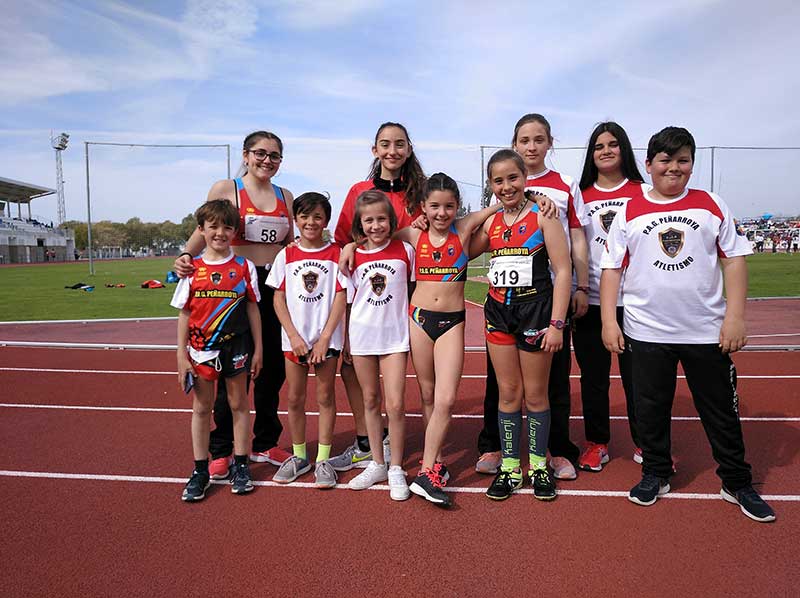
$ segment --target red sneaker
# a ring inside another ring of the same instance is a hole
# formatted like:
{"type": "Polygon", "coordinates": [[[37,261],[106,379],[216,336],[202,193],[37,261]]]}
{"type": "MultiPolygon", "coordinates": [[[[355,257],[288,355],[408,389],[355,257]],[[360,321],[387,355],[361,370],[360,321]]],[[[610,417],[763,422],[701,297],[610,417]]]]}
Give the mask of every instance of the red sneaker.
{"type": "Polygon", "coordinates": [[[211,479],[227,479],[229,475],[229,469],[233,462],[234,461],[232,455],[211,460],[209,464],[209,475],[211,479]]]}
{"type": "Polygon", "coordinates": [[[587,442],[586,446],[578,461],[578,467],[584,470],[598,472],[603,469],[603,465],[609,462],[608,445],[591,442],[587,442]]]}
{"type": "Polygon", "coordinates": [[[280,466],[285,461],[293,455],[285,451],[279,447],[276,446],[264,451],[251,453],[249,459],[254,462],[266,462],[276,466],[280,466]]]}

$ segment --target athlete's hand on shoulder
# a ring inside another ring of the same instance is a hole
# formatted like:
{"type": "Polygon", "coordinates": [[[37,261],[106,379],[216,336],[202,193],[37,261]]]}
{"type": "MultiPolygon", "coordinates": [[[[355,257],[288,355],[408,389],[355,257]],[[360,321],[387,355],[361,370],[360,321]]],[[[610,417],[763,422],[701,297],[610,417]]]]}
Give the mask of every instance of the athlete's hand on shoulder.
{"type": "Polygon", "coordinates": [[[253,355],[251,361],[250,374],[252,378],[257,378],[263,366],[263,352],[259,349],[253,351],[253,355]]]}
{"type": "Polygon", "coordinates": [[[719,341],[719,345],[723,353],[733,353],[743,348],[747,343],[747,339],[744,321],[740,318],[730,318],[726,316],[721,327],[719,341]]]}
{"type": "Polygon", "coordinates": [[[543,351],[552,353],[560,351],[563,346],[563,330],[558,329],[553,326],[549,326],[544,336],[542,344],[542,349],[543,351]]]}
{"type": "Polygon", "coordinates": [[[410,226],[423,231],[428,229],[429,224],[427,219],[424,215],[420,215],[412,222],[410,226]]]}
{"type": "Polygon", "coordinates": [[[352,273],[354,266],[355,251],[357,247],[357,242],[350,242],[343,247],[340,253],[339,266],[340,271],[348,273],[352,273]]]}
{"type": "Polygon", "coordinates": [[[191,276],[195,270],[192,257],[185,253],[176,258],[174,262],[173,267],[177,275],[181,278],[185,278],[191,276]]]}
{"type": "Polygon", "coordinates": [[[539,209],[540,214],[546,218],[558,218],[558,208],[554,201],[546,195],[537,191],[532,191],[533,198],[539,209]]]}
{"type": "Polygon", "coordinates": [[[571,304],[573,314],[572,318],[579,318],[585,315],[588,310],[588,297],[586,293],[582,291],[577,291],[572,295],[571,304]]]}
{"type": "Polygon", "coordinates": [[[602,329],[602,340],[605,347],[609,352],[619,354],[623,353],[625,346],[625,341],[621,330],[618,324],[615,322],[609,325],[603,324],[602,329]]]}

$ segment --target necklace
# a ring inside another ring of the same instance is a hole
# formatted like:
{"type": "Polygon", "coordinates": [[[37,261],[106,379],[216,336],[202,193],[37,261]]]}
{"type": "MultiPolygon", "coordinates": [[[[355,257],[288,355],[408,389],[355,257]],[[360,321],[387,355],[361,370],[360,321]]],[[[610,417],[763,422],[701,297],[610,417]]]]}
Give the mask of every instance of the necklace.
{"type": "MultiPolygon", "coordinates": [[[[507,243],[511,238],[512,234],[512,230],[514,225],[523,211],[528,201],[526,197],[522,203],[516,211],[516,215],[510,225],[509,224],[502,234],[503,241],[507,243]]],[[[505,219],[503,219],[504,225],[505,223],[505,219]]]]}

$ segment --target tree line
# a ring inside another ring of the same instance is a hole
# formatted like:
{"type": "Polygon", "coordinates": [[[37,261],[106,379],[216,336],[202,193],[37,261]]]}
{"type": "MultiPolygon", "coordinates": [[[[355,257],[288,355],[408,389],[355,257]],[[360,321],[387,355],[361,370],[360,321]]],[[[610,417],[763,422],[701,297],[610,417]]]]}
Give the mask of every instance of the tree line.
{"type": "MultiPolygon", "coordinates": [[[[124,223],[105,220],[92,223],[92,241],[94,247],[120,247],[134,252],[181,247],[197,227],[194,215],[190,213],[177,224],[169,220],[158,223],[143,222],[138,218],[132,218],[124,223]]],[[[76,250],[84,251],[88,245],[88,228],[86,222],[72,221],[66,221],[60,228],[74,230],[76,250]]]]}

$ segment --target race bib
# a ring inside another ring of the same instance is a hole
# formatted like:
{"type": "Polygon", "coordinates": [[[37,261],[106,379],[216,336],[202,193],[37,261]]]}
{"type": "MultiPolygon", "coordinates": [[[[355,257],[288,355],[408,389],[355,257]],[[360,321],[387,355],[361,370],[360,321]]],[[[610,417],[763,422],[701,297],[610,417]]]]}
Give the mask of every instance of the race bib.
{"type": "Polygon", "coordinates": [[[252,242],[263,243],[281,243],[286,237],[289,231],[289,223],[288,218],[284,217],[261,215],[245,215],[245,240],[252,242]]]}
{"type": "Polygon", "coordinates": [[[491,259],[488,276],[490,284],[494,287],[528,287],[533,285],[533,269],[532,258],[529,256],[496,256],[491,259]]]}

